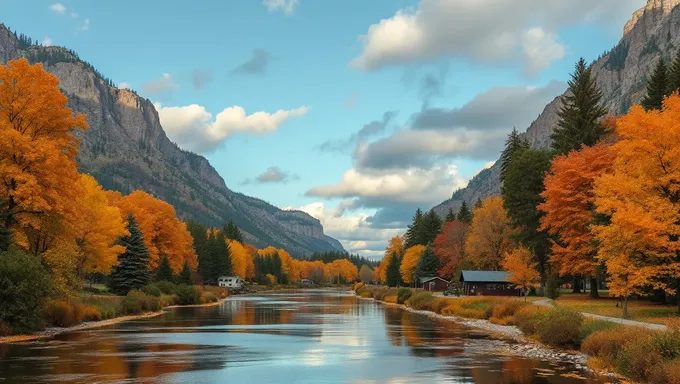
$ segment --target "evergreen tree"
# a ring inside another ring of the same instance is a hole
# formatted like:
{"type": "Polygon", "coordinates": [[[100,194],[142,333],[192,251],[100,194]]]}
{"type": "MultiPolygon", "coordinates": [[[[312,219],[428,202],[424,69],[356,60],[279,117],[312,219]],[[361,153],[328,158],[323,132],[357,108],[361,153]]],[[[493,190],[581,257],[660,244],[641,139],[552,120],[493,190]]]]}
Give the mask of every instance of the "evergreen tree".
{"type": "Polygon", "coordinates": [[[454,213],[452,208],[449,208],[446,218],[445,217],[445,222],[451,222],[456,220],[456,216],[454,213]]]}
{"type": "Polygon", "coordinates": [[[482,198],[478,198],[476,202],[475,201],[474,209],[476,209],[480,208],[483,204],[482,200],[480,199],[482,198]]]}
{"type": "Polygon", "coordinates": [[[9,250],[11,243],[11,233],[8,229],[3,226],[0,226],[0,252],[4,252],[9,250]]]}
{"type": "Polygon", "coordinates": [[[424,216],[420,208],[418,208],[413,218],[412,224],[408,226],[405,236],[405,248],[409,248],[412,246],[420,244],[426,244],[426,242],[423,242],[425,238],[425,221],[424,216]]]}
{"type": "Polygon", "coordinates": [[[176,281],[180,284],[194,285],[193,273],[188,263],[186,262],[185,261],[183,268],[178,277],[176,281]]]}
{"type": "Polygon", "coordinates": [[[510,162],[515,155],[525,149],[528,149],[530,146],[528,142],[525,138],[523,139],[514,126],[513,129],[506,140],[505,147],[504,151],[502,153],[500,161],[501,161],[501,172],[500,177],[502,182],[510,162]]]}
{"type": "Polygon", "coordinates": [[[669,77],[668,70],[662,57],[659,59],[647,84],[647,94],[640,104],[648,111],[651,110],[661,110],[663,105],[663,99],[671,93],[671,85],[669,81],[669,77]]]}
{"type": "Polygon", "coordinates": [[[669,90],[669,94],[676,93],[680,92],[680,50],[679,50],[669,69],[668,78],[669,90]]]}
{"type": "Polygon", "coordinates": [[[439,233],[441,228],[441,220],[434,210],[432,208],[424,218],[423,231],[423,237],[418,244],[422,245],[426,245],[434,241],[434,240],[439,233]]]}
{"type": "Polygon", "coordinates": [[[174,275],[168,259],[165,255],[163,255],[160,262],[156,272],[155,281],[167,281],[171,282],[174,281],[174,275]]]}
{"type": "Polygon", "coordinates": [[[418,279],[428,277],[434,277],[438,276],[439,264],[438,259],[433,250],[431,246],[427,246],[422,254],[416,267],[416,278],[418,279]]]}
{"type": "Polygon", "coordinates": [[[193,242],[198,261],[198,273],[202,279],[209,280],[210,271],[212,267],[212,262],[208,248],[208,233],[207,229],[204,225],[194,222],[187,222],[187,228],[193,238],[193,242]]]}
{"type": "Polygon", "coordinates": [[[395,287],[399,285],[401,279],[400,272],[400,262],[399,255],[393,253],[386,269],[386,284],[390,287],[395,287]]]}
{"type": "Polygon", "coordinates": [[[466,202],[464,201],[463,201],[457,215],[457,220],[461,221],[468,222],[468,223],[472,221],[472,213],[468,207],[466,202]]]}
{"type": "Polygon", "coordinates": [[[210,280],[216,280],[222,276],[228,276],[232,274],[230,249],[226,242],[226,237],[224,231],[220,231],[211,236],[209,242],[210,254],[210,258],[212,261],[212,269],[210,272],[210,280]]]}
{"type": "Polygon", "coordinates": [[[128,218],[128,223],[127,227],[129,235],[121,239],[121,245],[126,246],[126,251],[118,257],[118,265],[112,270],[110,281],[110,289],[115,293],[121,295],[126,295],[130,290],[142,288],[150,282],[151,276],[148,266],[148,262],[149,256],[148,251],[144,244],[142,234],[138,227],[134,217],[131,213],[128,218]]]}
{"type": "Polygon", "coordinates": [[[227,239],[232,240],[234,240],[242,244],[244,243],[244,241],[241,233],[238,227],[231,221],[230,221],[224,226],[223,231],[227,239]]]}
{"type": "Polygon", "coordinates": [[[559,122],[551,136],[553,142],[552,147],[558,154],[566,154],[572,150],[579,150],[583,145],[590,146],[595,145],[607,131],[600,121],[607,113],[606,109],[601,105],[602,94],[596,83],[590,67],[586,66],[585,60],[581,58],[575,66],[575,71],[572,75],[567,93],[561,98],[562,106],[558,112],[559,122]]]}

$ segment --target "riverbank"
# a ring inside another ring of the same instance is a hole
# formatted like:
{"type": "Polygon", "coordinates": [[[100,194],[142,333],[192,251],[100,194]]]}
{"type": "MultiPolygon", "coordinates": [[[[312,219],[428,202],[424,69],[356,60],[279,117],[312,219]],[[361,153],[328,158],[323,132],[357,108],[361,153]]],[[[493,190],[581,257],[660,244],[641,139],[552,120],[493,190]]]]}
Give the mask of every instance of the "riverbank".
{"type": "Polygon", "coordinates": [[[199,307],[210,307],[220,305],[226,298],[217,301],[208,303],[191,305],[173,305],[165,307],[158,311],[126,316],[121,316],[99,321],[86,322],[70,327],[51,327],[41,331],[30,334],[24,334],[0,337],[0,344],[7,344],[29,342],[33,342],[51,338],[61,334],[73,332],[104,327],[118,324],[126,321],[144,319],[156,317],[166,313],[168,309],[199,307]]]}

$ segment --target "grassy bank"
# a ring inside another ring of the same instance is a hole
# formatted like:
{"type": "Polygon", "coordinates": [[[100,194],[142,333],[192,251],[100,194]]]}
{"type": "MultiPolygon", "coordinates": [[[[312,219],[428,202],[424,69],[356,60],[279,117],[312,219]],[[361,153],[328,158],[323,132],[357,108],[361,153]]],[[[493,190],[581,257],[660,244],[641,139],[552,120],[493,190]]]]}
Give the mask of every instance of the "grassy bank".
{"type": "Polygon", "coordinates": [[[585,319],[580,313],[565,307],[548,308],[536,306],[514,298],[486,297],[456,298],[435,298],[428,292],[406,288],[366,287],[359,283],[353,288],[360,297],[371,298],[388,303],[403,304],[413,309],[429,311],[445,316],[454,316],[471,319],[483,319],[499,325],[513,325],[520,329],[528,340],[538,342],[551,347],[582,352],[590,356],[588,363],[593,369],[613,371],[634,380],[658,384],[680,384],[680,324],[671,325],[668,331],[656,331],[634,327],[624,326],[608,321],[585,319]]]}

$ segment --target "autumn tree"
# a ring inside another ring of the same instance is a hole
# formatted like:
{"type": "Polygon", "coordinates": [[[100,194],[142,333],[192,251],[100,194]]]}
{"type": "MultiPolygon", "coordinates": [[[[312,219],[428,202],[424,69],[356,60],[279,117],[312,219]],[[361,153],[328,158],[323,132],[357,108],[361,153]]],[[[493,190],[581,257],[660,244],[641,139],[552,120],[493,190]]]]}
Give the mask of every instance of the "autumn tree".
{"type": "Polygon", "coordinates": [[[582,276],[591,278],[591,297],[598,297],[596,274],[599,263],[597,259],[597,243],[592,228],[596,221],[594,184],[596,179],[610,170],[614,161],[615,154],[607,144],[597,144],[596,146],[583,148],[579,151],[572,151],[568,155],[556,157],[553,161],[549,173],[545,179],[545,190],[541,195],[546,201],[538,206],[544,214],[541,220],[541,230],[545,230],[556,238],[551,243],[552,254],[551,259],[561,276],[582,276]]]}
{"type": "Polygon", "coordinates": [[[506,252],[501,264],[503,269],[508,272],[509,276],[506,281],[521,289],[525,296],[525,302],[531,288],[538,288],[540,276],[536,268],[537,264],[534,260],[534,257],[526,247],[521,246],[509,252],[506,252]]]}
{"type": "Polygon", "coordinates": [[[0,224],[4,238],[8,237],[8,231],[26,227],[40,230],[42,216],[48,214],[59,216],[66,214],[66,207],[73,201],[75,192],[73,186],[78,180],[76,157],[79,143],[74,135],[75,129],[88,129],[85,115],[73,115],[72,110],[67,107],[68,99],[58,88],[58,78],[46,72],[40,64],[30,65],[25,58],[8,62],[6,66],[0,66],[0,180],[0,217],[4,220],[0,224]]]}
{"type": "Polygon", "coordinates": [[[443,224],[440,234],[435,238],[434,245],[434,253],[438,256],[440,266],[439,273],[440,276],[453,277],[465,257],[465,244],[470,231],[470,224],[465,221],[454,221],[443,224]]]}
{"type": "Polygon", "coordinates": [[[504,149],[501,155],[500,161],[501,163],[501,181],[503,181],[508,168],[513,157],[522,151],[530,148],[529,142],[519,134],[514,126],[513,129],[506,140],[504,149]]]}
{"type": "MultiPolygon", "coordinates": [[[[400,236],[395,236],[389,240],[387,248],[386,248],[384,257],[374,271],[375,277],[374,281],[386,282],[387,276],[386,277],[387,267],[390,263],[392,256],[396,254],[399,259],[404,251],[406,243],[404,237],[400,236]]],[[[397,272],[399,268],[397,263],[397,272]]]]}
{"type": "Polygon", "coordinates": [[[124,237],[121,242],[126,251],[118,257],[118,263],[114,268],[111,274],[110,283],[110,289],[117,294],[124,295],[132,289],[139,289],[150,283],[151,277],[148,265],[149,261],[149,254],[144,242],[143,235],[137,224],[136,220],[133,214],[129,214],[127,229],[129,235],[124,237]]]}
{"type": "Polygon", "coordinates": [[[572,150],[579,150],[583,145],[594,146],[607,131],[601,123],[602,118],[607,114],[607,110],[601,104],[602,94],[596,83],[591,66],[587,66],[585,61],[582,57],[575,65],[575,70],[568,83],[569,87],[565,95],[561,96],[561,107],[558,113],[559,121],[551,136],[553,149],[559,154],[566,154],[572,150]]]}
{"type": "Polygon", "coordinates": [[[470,232],[465,244],[465,255],[476,268],[486,270],[499,270],[501,261],[505,253],[512,248],[512,243],[510,237],[513,233],[510,221],[503,206],[503,201],[501,197],[493,197],[483,200],[481,207],[474,209],[470,232]]]}
{"type": "Polygon", "coordinates": [[[365,284],[367,284],[371,282],[373,272],[370,267],[364,264],[361,268],[359,272],[359,277],[361,281],[365,284]]]}
{"type": "Polygon", "coordinates": [[[647,110],[661,110],[663,105],[663,99],[673,91],[669,81],[668,70],[662,57],[660,57],[648,81],[646,89],[647,94],[640,104],[647,110]]]}
{"type": "Polygon", "coordinates": [[[407,284],[414,284],[416,281],[416,268],[420,259],[421,255],[426,247],[422,245],[416,245],[411,247],[406,250],[402,259],[399,271],[403,282],[407,284]]]}
{"type": "MultiPolygon", "coordinates": [[[[669,294],[676,294],[680,265],[678,255],[680,248],[680,169],[677,165],[680,160],[680,112],[680,96],[674,95],[667,98],[661,111],[652,110],[647,112],[641,107],[633,106],[627,115],[620,117],[615,124],[618,141],[611,147],[616,156],[611,171],[602,175],[595,183],[595,201],[597,212],[611,217],[610,222],[594,227],[600,246],[598,253],[599,260],[605,263],[608,275],[608,285],[611,295],[627,298],[632,295],[645,293],[649,289],[662,290],[669,294]]],[[[627,301],[623,309],[627,316],[627,301]]]]}
{"type": "Polygon", "coordinates": [[[242,279],[246,279],[247,273],[247,267],[249,256],[246,250],[241,243],[235,240],[227,240],[230,252],[231,257],[232,271],[233,274],[242,278],[242,279]]]}

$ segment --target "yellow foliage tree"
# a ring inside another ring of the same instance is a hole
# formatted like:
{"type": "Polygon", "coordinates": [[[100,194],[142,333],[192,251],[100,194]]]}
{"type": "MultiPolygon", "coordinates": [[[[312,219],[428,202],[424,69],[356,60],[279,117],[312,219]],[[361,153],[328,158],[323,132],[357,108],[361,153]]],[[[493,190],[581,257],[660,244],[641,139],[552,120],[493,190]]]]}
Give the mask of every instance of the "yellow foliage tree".
{"type": "MultiPolygon", "coordinates": [[[[680,96],[673,95],[665,100],[663,111],[646,111],[640,106],[633,106],[628,114],[619,118],[616,123],[616,133],[619,139],[612,148],[616,156],[611,172],[601,176],[595,183],[595,201],[597,212],[611,218],[609,224],[596,226],[595,231],[600,242],[598,257],[607,267],[610,294],[626,298],[634,294],[641,294],[650,288],[664,291],[669,294],[676,293],[671,281],[680,275],[680,264],[677,256],[680,251],[680,153],[680,96]]],[[[627,301],[624,302],[624,314],[627,315],[627,301]]]]}
{"type": "Polygon", "coordinates": [[[512,249],[512,244],[510,238],[512,231],[511,224],[503,205],[503,201],[501,197],[492,197],[484,200],[481,206],[477,208],[473,211],[473,218],[469,235],[466,241],[465,248],[466,256],[469,260],[476,268],[488,270],[498,270],[505,253],[512,249]]]}
{"type": "Polygon", "coordinates": [[[391,257],[395,254],[400,257],[402,255],[404,248],[404,240],[403,236],[395,236],[389,240],[388,245],[385,252],[385,255],[379,264],[374,270],[374,281],[385,282],[386,280],[386,272],[387,266],[391,260],[391,257]]]}
{"type": "Polygon", "coordinates": [[[521,246],[510,252],[506,252],[501,264],[504,270],[510,274],[506,281],[511,283],[516,287],[522,289],[525,295],[525,300],[531,288],[535,288],[539,286],[540,275],[537,270],[537,263],[533,261],[534,257],[530,251],[525,246],[521,246]]]}
{"type": "Polygon", "coordinates": [[[230,250],[232,266],[232,273],[242,279],[246,279],[247,275],[248,260],[250,257],[247,252],[244,246],[240,242],[233,240],[227,240],[227,244],[230,250]]]}
{"type": "Polygon", "coordinates": [[[411,247],[406,250],[402,259],[400,267],[400,273],[402,277],[403,282],[409,284],[414,283],[415,273],[420,257],[425,250],[425,246],[421,245],[416,245],[411,247]]]}

